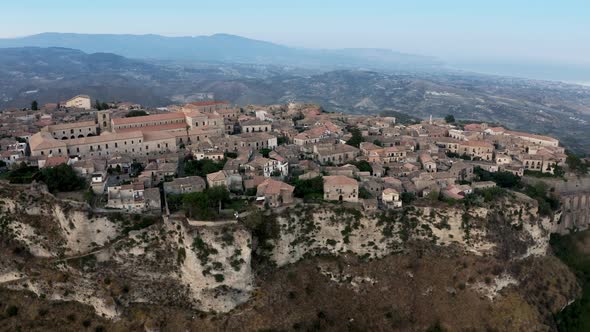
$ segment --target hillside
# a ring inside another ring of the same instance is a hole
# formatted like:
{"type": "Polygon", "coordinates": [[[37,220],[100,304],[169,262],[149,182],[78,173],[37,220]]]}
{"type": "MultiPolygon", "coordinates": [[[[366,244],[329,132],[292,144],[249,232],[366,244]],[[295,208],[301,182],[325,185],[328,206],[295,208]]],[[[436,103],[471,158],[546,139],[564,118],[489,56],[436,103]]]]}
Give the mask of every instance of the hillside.
{"type": "Polygon", "coordinates": [[[9,329],[44,330],[58,327],[67,331],[86,327],[122,330],[160,329],[164,331],[191,330],[255,330],[268,329],[379,330],[422,331],[434,326],[455,330],[496,328],[500,330],[550,330],[556,327],[552,316],[580,292],[572,273],[548,251],[549,236],[556,222],[537,214],[536,200],[517,194],[477,207],[418,205],[387,213],[366,213],[338,204],[296,206],[264,217],[252,215],[236,224],[221,226],[192,226],[182,219],[117,214],[93,215],[83,203],[58,200],[40,187],[1,185],[0,251],[5,259],[0,262],[1,323],[9,329]]]}

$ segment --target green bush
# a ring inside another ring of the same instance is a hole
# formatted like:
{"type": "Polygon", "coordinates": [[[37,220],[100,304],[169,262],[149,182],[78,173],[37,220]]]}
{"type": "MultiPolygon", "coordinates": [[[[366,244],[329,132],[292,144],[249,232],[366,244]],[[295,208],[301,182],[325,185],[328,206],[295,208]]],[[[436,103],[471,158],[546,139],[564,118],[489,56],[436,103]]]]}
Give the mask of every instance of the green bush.
{"type": "Polygon", "coordinates": [[[373,171],[372,167],[369,162],[368,162],[364,160],[359,160],[361,161],[352,161],[347,163],[355,166],[362,172],[368,172],[372,173],[373,171]]]}
{"type": "Polygon", "coordinates": [[[302,180],[298,179],[292,180],[291,183],[295,187],[294,192],[294,196],[308,200],[323,199],[323,178],[320,176],[314,178],[306,180],[302,180]]]}
{"type": "Polygon", "coordinates": [[[73,191],[83,189],[86,185],[85,180],[77,175],[77,174],[70,165],[62,164],[57,166],[42,169],[36,176],[37,179],[44,182],[47,186],[50,192],[62,192],[73,191]]]}
{"type": "Polygon", "coordinates": [[[6,310],[6,315],[7,313],[8,317],[13,317],[17,315],[19,310],[18,307],[17,307],[13,305],[9,305],[6,310]]]}
{"type": "Polygon", "coordinates": [[[352,135],[352,137],[345,143],[347,144],[358,148],[363,141],[364,141],[361,131],[357,128],[355,127],[353,127],[349,129],[349,131],[352,135]]]}
{"type": "MultiPolygon", "coordinates": [[[[224,204],[230,203],[230,195],[226,188],[218,186],[218,187],[207,188],[202,192],[195,192],[181,195],[182,205],[188,216],[192,218],[196,218],[202,220],[213,220],[219,217],[219,212],[220,208],[223,208],[224,204]]],[[[177,198],[173,198],[174,204],[177,204],[177,198]]]]}
{"type": "Polygon", "coordinates": [[[485,170],[480,167],[474,167],[474,173],[479,181],[491,181],[495,182],[499,186],[505,188],[513,188],[521,186],[520,177],[510,172],[505,172],[505,171],[493,173],[485,170]]]}
{"type": "Polygon", "coordinates": [[[142,110],[131,110],[124,116],[127,117],[135,117],[144,116],[148,115],[147,112],[146,112],[142,110]]]}
{"type": "Polygon", "coordinates": [[[225,164],[227,160],[225,159],[218,162],[208,159],[204,159],[202,160],[189,160],[185,161],[184,170],[186,176],[199,176],[204,177],[208,174],[217,172],[223,169],[225,164]]]}

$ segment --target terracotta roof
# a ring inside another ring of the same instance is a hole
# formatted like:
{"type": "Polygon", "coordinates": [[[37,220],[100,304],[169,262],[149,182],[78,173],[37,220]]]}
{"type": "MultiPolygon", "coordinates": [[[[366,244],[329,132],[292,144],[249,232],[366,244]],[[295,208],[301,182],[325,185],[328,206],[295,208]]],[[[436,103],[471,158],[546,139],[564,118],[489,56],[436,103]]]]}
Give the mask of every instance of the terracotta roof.
{"type": "Polygon", "coordinates": [[[462,141],[460,144],[464,146],[479,147],[490,148],[494,148],[493,144],[489,142],[485,141],[462,141]]]}
{"type": "Polygon", "coordinates": [[[184,123],[172,123],[174,124],[159,125],[140,127],[117,129],[117,133],[121,133],[130,132],[141,130],[142,132],[153,131],[158,131],[181,130],[186,130],[187,125],[184,123]]]}
{"type": "Polygon", "coordinates": [[[224,181],[226,178],[225,172],[221,171],[219,171],[217,172],[211,173],[206,175],[207,181],[209,182],[224,181]]]}
{"type": "Polygon", "coordinates": [[[521,132],[511,131],[506,131],[506,134],[519,137],[526,137],[541,140],[553,142],[558,142],[558,140],[552,137],[534,134],[521,132]]]}
{"type": "Polygon", "coordinates": [[[347,185],[358,186],[358,182],[355,179],[344,176],[339,175],[336,175],[332,176],[327,176],[323,177],[324,183],[324,185],[338,186],[347,185]]]}
{"type": "Polygon", "coordinates": [[[134,191],[140,190],[144,190],[144,184],[142,183],[130,183],[132,184],[123,185],[121,186],[121,190],[136,190],[134,191]]]}
{"type": "Polygon", "coordinates": [[[118,125],[131,124],[148,122],[157,121],[169,120],[180,119],[185,119],[185,114],[181,112],[169,112],[171,113],[166,113],[150,115],[134,117],[112,119],[114,125],[118,125]]]}
{"type": "Polygon", "coordinates": [[[52,167],[67,163],[68,159],[69,158],[59,156],[55,156],[53,157],[48,157],[46,160],[45,167],[52,167]]]}
{"type": "Polygon", "coordinates": [[[29,145],[32,150],[44,149],[61,148],[66,148],[66,143],[63,141],[54,139],[50,133],[46,132],[39,132],[31,136],[29,140],[29,145]]]}
{"type": "Polygon", "coordinates": [[[85,122],[80,122],[66,123],[51,125],[48,126],[50,131],[61,130],[74,128],[85,127],[89,127],[96,126],[96,123],[93,121],[83,121],[85,122]]]}
{"type": "Polygon", "coordinates": [[[388,194],[398,194],[400,193],[396,190],[392,188],[387,188],[383,190],[383,194],[387,195],[388,194]]]}
{"type": "Polygon", "coordinates": [[[292,192],[294,191],[294,187],[284,182],[271,179],[266,179],[265,181],[258,185],[257,191],[257,195],[262,195],[279,194],[283,191],[292,192]]]}
{"type": "Polygon", "coordinates": [[[468,124],[464,126],[464,130],[469,131],[481,131],[482,129],[482,128],[481,124],[468,124]]]}
{"type": "Polygon", "coordinates": [[[148,142],[149,141],[159,140],[164,139],[170,139],[174,138],[174,136],[170,134],[172,133],[161,131],[145,131],[147,132],[143,132],[144,141],[148,142]]]}

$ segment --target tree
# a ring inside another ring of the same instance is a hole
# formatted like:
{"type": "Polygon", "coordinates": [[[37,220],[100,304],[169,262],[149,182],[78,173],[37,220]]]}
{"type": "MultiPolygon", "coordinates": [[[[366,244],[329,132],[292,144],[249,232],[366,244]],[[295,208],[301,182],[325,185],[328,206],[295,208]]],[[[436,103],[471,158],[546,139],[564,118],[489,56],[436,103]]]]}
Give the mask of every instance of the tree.
{"type": "Polygon", "coordinates": [[[225,187],[219,186],[214,186],[216,187],[208,188],[205,192],[211,202],[218,206],[219,210],[221,210],[224,202],[225,203],[226,203],[230,201],[230,195],[228,191],[225,187]]]}
{"type": "Polygon", "coordinates": [[[222,170],[226,162],[226,158],[218,162],[208,159],[204,159],[202,160],[186,160],[184,168],[185,175],[190,176],[196,175],[199,176],[204,177],[208,174],[216,172],[222,170]]]}
{"type": "Polygon", "coordinates": [[[101,102],[97,99],[96,98],[94,108],[97,110],[108,110],[110,108],[108,104],[104,102],[101,102]]]}
{"type": "Polygon", "coordinates": [[[579,175],[584,175],[588,173],[588,164],[575,154],[567,153],[566,163],[569,169],[573,172],[579,175]]]}
{"type": "Polygon", "coordinates": [[[359,190],[359,194],[358,197],[362,199],[369,199],[373,196],[372,195],[365,187],[361,187],[359,190]]]}
{"type": "Polygon", "coordinates": [[[416,199],[416,195],[413,193],[408,192],[405,192],[401,193],[401,199],[404,204],[408,204],[410,203],[416,199]]]}
{"type": "Polygon", "coordinates": [[[376,139],[373,141],[373,145],[374,144],[381,147],[383,146],[383,144],[380,140],[376,139]]]}
{"type": "Polygon", "coordinates": [[[358,148],[360,145],[364,140],[361,132],[358,128],[354,127],[349,130],[352,135],[352,137],[345,143],[347,144],[358,148]]]}
{"type": "Polygon", "coordinates": [[[260,153],[263,157],[268,158],[270,153],[272,150],[268,148],[263,148],[259,150],[260,153]]]}
{"type": "Polygon", "coordinates": [[[294,192],[294,196],[297,197],[307,199],[323,199],[323,177],[315,177],[315,178],[304,180],[297,179],[293,180],[291,184],[295,186],[294,192]]]}
{"type": "Polygon", "coordinates": [[[132,117],[145,116],[149,114],[143,110],[131,110],[124,116],[127,117],[132,117]]]}
{"type": "Polygon", "coordinates": [[[139,175],[144,169],[144,165],[138,162],[134,162],[130,165],[130,169],[129,174],[131,177],[135,177],[139,175]]]}
{"type": "Polygon", "coordinates": [[[277,145],[284,145],[289,143],[289,141],[288,137],[284,136],[283,137],[282,135],[277,138],[277,145]]]}
{"type": "Polygon", "coordinates": [[[520,186],[521,182],[520,181],[520,177],[510,172],[502,171],[493,173],[485,170],[478,166],[474,168],[474,173],[477,177],[479,181],[491,181],[495,182],[499,186],[505,188],[514,188],[520,186]]]}
{"type": "Polygon", "coordinates": [[[455,123],[456,120],[455,119],[453,115],[449,114],[450,115],[445,116],[445,122],[450,124],[451,123],[455,123]]]}
{"type": "Polygon", "coordinates": [[[40,108],[38,108],[38,103],[35,99],[31,104],[31,110],[36,111],[40,108]]]}
{"type": "MultiPolygon", "coordinates": [[[[181,200],[183,208],[189,217],[204,220],[212,220],[218,217],[223,204],[230,201],[230,195],[226,188],[218,186],[206,189],[202,192],[195,192],[181,195],[181,200]]],[[[178,199],[174,198],[173,201],[177,204],[178,199]]]]}
{"type": "Polygon", "coordinates": [[[37,179],[44,182],[47,186],[50,192],[63,192],[79,190],[84,188],[86,184],[84,179],[78,176],[78,174],[74,171],[72,167],[66,164],[62,164],[57,166],[45,168],[40,171],[37,176],[37,179]]]}
{"type": "Polygon", "coordinates": [[[368,172],[372,173],[373,171],[371,164],[367,161],[365,160],[362,160],[358,161],[351,161],[347,163],[355,166],[362,172],[368,172]]]}

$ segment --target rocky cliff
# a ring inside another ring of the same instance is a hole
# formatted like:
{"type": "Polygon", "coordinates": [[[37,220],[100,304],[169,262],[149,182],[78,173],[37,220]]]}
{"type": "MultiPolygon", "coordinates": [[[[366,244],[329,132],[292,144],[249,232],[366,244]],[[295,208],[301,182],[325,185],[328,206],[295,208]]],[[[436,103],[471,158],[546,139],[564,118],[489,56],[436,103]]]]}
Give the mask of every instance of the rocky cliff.
{"type": "MultiPolygon", "coordinates": [[[[397,210],[365,212],[353,206],[339,204],[299,205],[263,215],[262,225],[274,230],[270,236],[261,237],[260,231],[246,222],[193,226],[181,219],[111,213],[95,214],[83,203],[59,200],[41,189],[3,185],[0,189],[0,252],[4,258],[0,263],[0,295],[24,307],[25,303],[13,294],[24,293],[31,303],[53,308],[58,304],[81,303],[86,320],[121,329],[152,329],[255,330],[263,328],[289,329],[294,327],[311,329],[318,324],[332,330],[351,328],[422,330],[437,322],[453,330],[464,328],[482,329],[502,323],[502,330],[526,329],[549,330],[553,328],[552,314],[565,306],[579,291],[574,276],[548,252],[549,236],[559,226],[555,220],[538,214],[536,201],[515,192],[489,202],[450,205],[440,202],[423,202],[397,210]]],[[[36,316],[27,308],[22,319],[8,321],[15,326],[30,328],[36,316]]],[[[74,321],[61,326],[75,329],[74,321]]]]}

